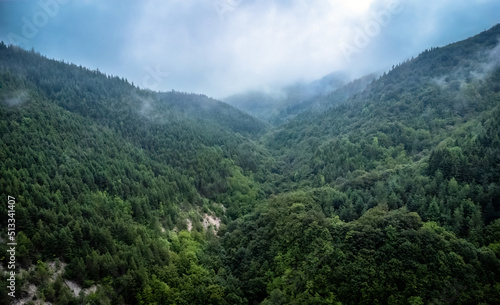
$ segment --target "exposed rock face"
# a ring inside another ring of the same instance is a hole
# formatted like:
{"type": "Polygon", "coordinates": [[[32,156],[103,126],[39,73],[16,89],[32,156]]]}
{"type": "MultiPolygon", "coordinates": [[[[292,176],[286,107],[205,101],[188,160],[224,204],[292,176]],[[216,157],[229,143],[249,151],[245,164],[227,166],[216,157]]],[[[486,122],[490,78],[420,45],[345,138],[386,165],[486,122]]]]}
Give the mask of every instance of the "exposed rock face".
{"type": "Polygon", "coordinates": [[[219,218],[215,216],[209,215],[205,213],[203,219],[203,225],[206,231],[209,227],[209,226],[213,226],[214,232],[217,232],[220,226],[221,221],[220,218],[219,218]]]}

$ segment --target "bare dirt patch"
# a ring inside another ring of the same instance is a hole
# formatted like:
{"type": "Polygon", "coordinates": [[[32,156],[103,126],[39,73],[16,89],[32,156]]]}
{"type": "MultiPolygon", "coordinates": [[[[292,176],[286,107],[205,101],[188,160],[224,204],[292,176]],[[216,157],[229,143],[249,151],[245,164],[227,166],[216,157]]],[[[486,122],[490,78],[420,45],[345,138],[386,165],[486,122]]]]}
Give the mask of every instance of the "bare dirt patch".
{"type": "Polygon", "coordinates": [[[203,217],[203,225],[206,231],[211,226],[212,226],[214,230],[214,232],[217,232],[220,226],[221,221],[220,218],[219,218],[215,216],[209,215],[205,213],[203,217]]]}

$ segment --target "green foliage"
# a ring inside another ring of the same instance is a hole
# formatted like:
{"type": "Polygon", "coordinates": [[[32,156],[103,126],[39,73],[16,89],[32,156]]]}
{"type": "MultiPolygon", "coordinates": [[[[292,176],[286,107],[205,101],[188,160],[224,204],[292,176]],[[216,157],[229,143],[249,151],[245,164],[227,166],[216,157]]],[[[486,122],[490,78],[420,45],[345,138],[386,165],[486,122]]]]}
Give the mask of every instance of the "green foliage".
{"type": "MultiPolygon", "coordinates": [[[[360,91],[354,83],[314,102],[321,105],[335,105],[320,113],[311,110],[268,132],[261,122],[229,106],[201,95],[176,92],[158,93],[140,89],[120,78],[45,58],[10,45],[0,44],[0,196],[16,196],[17,267],[30,270],[18,280],[19,292],[34,283],[37,287],[36,299],[57,304],[479,304],[500,304],[500,114],[499,67],[491,66],[488,52],[497,44],[500,27],[495,28],[463,42],[428,51],[398,66],[360,91]],[[87,291],[76,297],[64,282],[70,280],[87,291]],[[56,274],[51,262],[61,260],[64,271],[56,274]],[[206,230],[215,215],[221,224],[206,230]]],[[[5,240],[7,219],[2,217],[0,233],[5,240]]],[[[7,303],[5,286],[0,286],[0,302],[7,303]]],[[[7,215],[7,206],[0,204],[0,214],[7,215]]],[[[2,242],[0,249],[4,254],[8,247],[2,242]]]]}

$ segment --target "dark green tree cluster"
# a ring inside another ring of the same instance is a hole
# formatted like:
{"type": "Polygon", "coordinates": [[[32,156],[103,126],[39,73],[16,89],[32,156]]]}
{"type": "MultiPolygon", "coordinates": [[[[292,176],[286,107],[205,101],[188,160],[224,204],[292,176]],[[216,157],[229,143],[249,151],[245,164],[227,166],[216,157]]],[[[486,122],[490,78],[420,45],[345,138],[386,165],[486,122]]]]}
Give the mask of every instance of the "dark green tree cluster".
{"type": "Polygon", "coordinates": [[[248,299],[265,304],[341,304],[393,304],[481,304],[494,304],[500,301],[498,293],[498,278],[500,265],[494,249],[487,247],[478,248],[468,241],[459,238],[434,222],[423,222],[418,214],[404,208],[390,211],[386,205],[379,205],[369,210],[358,219],[350,222],[342,222],[338,216],[326,217],[324,206],[328,204],[330,198],[338,196],[335,191],[323,189],[320,193],[316,191],[309,193],[299,192],[273,198],[264,210],[260,209],[253,214],[228,226],[223,242],[228,250],[228,264],[241,281],[242,289],[248,299]]]}

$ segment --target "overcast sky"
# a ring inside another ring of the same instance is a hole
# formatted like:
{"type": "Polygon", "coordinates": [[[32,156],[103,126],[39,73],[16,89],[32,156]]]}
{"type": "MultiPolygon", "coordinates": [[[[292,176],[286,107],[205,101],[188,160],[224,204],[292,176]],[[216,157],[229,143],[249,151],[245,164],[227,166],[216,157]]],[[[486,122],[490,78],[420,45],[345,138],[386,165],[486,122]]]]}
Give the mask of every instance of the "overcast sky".
{"type": "Polygon", "coordinates": [[[155,90],[174,90],[201,93],[217,98],[251,89],[271,89],[299,81],[311,81],[335,71],[344,71],[355,77],[389,68],[393,65],[418,54],[426,48],[443,45],[470,37],[500,22],[500,0],[435,0],[431,1],[413,0],[359,0],[167,0],[134,1],[118,0],[0,0],[0,40],[29,49],[33,48],[44,55],[129,79],[137,85],[155,90]]]}

